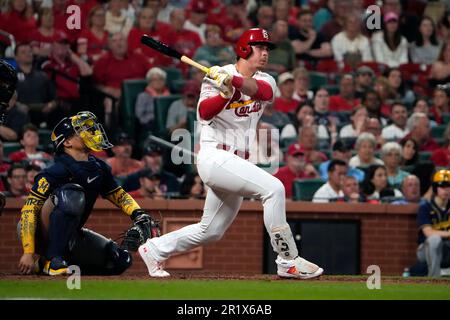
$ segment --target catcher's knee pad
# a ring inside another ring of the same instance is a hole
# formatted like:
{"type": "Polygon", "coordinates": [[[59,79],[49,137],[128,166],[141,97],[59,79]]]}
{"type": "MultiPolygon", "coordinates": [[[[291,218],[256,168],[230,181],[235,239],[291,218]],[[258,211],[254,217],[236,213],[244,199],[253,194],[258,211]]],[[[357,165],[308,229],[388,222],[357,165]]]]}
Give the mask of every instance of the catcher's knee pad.
{"type": "Polygon", "coordinates": [[[63,257],[66,253],[69,241],[74,235],[77,229],[85,209],[85,195],[84,190],[80,185],[74,184],[66,184],[54,191],[52,197],[52,201],[55,206],[50,215],[49,236],[49,244],[47,250],[47,258],[50,259],[54,257],[63,257]]]}
{"type": "Polygon", "coordinates": [[[132,258],[128,251],[122,249],[113,241],[91,230],[84,228],[82,228],[78,233],[70,248],[70,257],[68,260],[69,264],[74,264],[80,267],[82,274],[101,275],[117,275],[122,273],[132,265],[132,258]]]}

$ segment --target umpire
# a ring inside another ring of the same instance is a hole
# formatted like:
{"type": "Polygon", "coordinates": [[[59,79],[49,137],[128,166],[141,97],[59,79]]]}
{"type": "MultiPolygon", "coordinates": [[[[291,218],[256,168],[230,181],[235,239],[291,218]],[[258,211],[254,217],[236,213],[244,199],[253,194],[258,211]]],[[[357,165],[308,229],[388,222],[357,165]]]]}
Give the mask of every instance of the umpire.
{"type": "Polygon", "coordinates": [[[156,234],[157,224],[145,211],[141,209],[134,199],[120,187],[116,183],[108,165],[103,161],[90,154],[93,151],[100,151],[112,147],[101,125],[94,114],[86,110],[71,117],[62,119],[55,127],[50,137],[55,147],[55,163],[36,176],[34,184],[21,211],[21,219],[18,227],[24,252],[19,263],[19,270],[25,274],[40,272],[50,275],[68,274],[68,265],[78,265],[83,274],[114,275],[122,273],[133,264],[129,250],[134,250],[150,236],[152,231],[156,234]],[[132,228],[127,232],[122,247],[113,241],[93,231],[83,228],[99,195],[113,203],[134,221],[132,228]]]}

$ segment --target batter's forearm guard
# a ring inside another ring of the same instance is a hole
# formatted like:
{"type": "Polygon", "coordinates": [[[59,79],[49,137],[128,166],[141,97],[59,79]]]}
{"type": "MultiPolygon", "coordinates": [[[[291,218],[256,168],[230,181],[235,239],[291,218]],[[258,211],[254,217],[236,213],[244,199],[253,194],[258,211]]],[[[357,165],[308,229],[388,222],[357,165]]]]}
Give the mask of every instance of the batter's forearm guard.
{"type": "Polygon", "coordinates": [[[118,187],[106,195],[106,199],[113,203],[114,204],[124,212],[128,215],[129,215],[130,217],[134,210],[139,209],[140,209],[140,207],[136,201],[121,187],[118,187]]]}

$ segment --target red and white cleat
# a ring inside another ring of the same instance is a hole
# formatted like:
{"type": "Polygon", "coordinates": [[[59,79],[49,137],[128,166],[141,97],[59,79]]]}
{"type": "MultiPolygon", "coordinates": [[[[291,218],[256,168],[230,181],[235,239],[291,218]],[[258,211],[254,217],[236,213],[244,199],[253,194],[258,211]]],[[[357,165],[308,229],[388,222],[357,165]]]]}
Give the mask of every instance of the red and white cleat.
{"type": "Polygon", "coordinates": [[[315,264],[310,262],[303,258],[298,257],[293,260],[285,260],[278,256],[276,260],[277,266],[278,267],[277,274],[281,277],[287,278],[310,279],[318,277],[322,274],[324,270],[315,264]]]}
{"type": "Polygon", "coordinates": [[[142,245],[138,248],[139,253],[146,265],[148,269],[149,275],[152,277],[162,278],[171,276],[170,275],[170,274],[163,269],[163,263],[156,260],[151,254],[151,248],[148,242],[150,240],[146,240],[148,241],[142,245]]]}

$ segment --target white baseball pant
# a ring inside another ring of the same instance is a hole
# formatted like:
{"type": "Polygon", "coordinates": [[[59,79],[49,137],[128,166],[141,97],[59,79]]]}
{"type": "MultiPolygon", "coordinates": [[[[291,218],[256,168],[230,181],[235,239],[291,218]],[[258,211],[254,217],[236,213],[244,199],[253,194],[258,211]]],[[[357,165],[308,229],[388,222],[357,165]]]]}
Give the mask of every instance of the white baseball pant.
{"type": "Polygon", "coordinates": [[[198,173],[205,184],[210,188],[207,193],[203,214],[200,222],[182,228],[156,238],[152,238],[149,243],[153,250],[154,258],[160,261],[166,260],[172,253],[183,252],[200,245],[219,240],[234,220],[240,208],[244,196],[256,196],[262,200],[264,211],[264,224],[271,237],[275,252],[291,259],[295,258],[298,254],[289,226],[286,221],[285,204],[285,190],[282,182],[250,162],[243,159],[229,151],[221,150],[213,146],[206,146],[202,145],[197,158],[198,173]],[[290,246],[285,243],[279,243],[279,239],[285,238],[290,246]],[[291,254],[285,253],[287,247],[291,254]]]}

